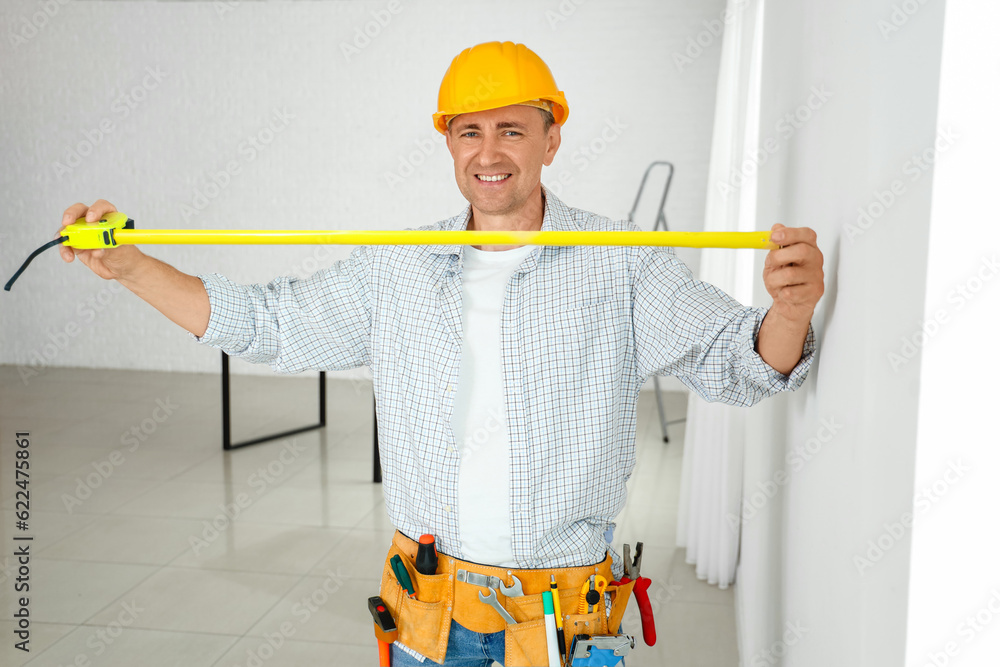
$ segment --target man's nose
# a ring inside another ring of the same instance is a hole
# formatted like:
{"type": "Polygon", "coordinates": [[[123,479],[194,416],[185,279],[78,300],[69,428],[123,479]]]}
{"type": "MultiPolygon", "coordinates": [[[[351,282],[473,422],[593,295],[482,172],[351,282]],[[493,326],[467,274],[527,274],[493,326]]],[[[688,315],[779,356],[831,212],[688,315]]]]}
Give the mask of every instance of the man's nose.
{"type": "Polygon", "coordinates": [[[480,166],[488,166],[494,164],[499,161],[500,151],[500,144],[498,138],[485,135],[481,143],[477,156],[477,160],[480,166]]]}

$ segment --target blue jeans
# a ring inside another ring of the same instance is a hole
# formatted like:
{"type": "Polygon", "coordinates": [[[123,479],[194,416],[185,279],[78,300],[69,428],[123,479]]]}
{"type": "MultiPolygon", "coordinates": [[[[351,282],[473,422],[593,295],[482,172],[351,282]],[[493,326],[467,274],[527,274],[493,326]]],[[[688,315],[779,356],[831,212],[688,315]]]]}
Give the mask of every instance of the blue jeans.
{"type": "Polygon", "coordinates": [[[505,640],[503,631],[483,634],[471,631],[452,620],[446,656],[444,663],[436,663],[428,659],[421,662],[402,650],[396,644],[392,645],[392,656],[391,663],[393,667],[428,667],[441,664],[450,667],[490,667],[494,661],[503,664],[505,657],[505,640]]]}

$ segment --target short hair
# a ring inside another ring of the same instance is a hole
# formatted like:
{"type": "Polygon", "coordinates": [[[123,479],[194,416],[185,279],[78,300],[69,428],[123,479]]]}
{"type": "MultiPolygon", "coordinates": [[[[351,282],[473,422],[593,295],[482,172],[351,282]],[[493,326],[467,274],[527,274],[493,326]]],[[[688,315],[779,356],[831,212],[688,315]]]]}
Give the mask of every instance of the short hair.
{"type": "Polygon", "coordinates": [[[555,122],[554,115],[550,110],[544,109],[539,109],[543,116],[543,120],[544,130],[547,134],[548,131],[555,122]]]}

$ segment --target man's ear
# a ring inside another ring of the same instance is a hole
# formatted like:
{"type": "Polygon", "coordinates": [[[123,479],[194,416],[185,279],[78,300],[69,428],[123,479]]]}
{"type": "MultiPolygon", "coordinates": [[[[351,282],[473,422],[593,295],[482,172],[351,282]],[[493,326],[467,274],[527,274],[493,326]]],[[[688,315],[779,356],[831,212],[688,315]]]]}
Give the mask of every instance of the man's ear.
{"type": "Polygon", "coordinates": [[[446,140],[446,144],[451,155],[454,160],[454,151],[452,142],[452,138],[451,131],[449,126],[445,134],[446,140]]]}
{"type": "Polygon", "coordinates": [[[550,166],[561,144],[561,126],[557,124],[553,124],[549,129],[546,139],[547,145],[543,163],[546,166],[550,166]]]}

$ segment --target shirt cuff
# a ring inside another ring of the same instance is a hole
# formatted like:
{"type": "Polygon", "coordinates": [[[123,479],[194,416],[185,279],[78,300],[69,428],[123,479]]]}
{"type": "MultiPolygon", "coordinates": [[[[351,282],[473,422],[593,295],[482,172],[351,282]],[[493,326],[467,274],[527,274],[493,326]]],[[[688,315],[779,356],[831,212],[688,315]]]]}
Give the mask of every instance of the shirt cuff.
{"type": "Polygon", "coordinates": [[[250,344],[253,332],[247,330],[248,322],[253,323],[248,295],[245,288],[232,282],[219,274],[197,275],[203,282],[210,301],[210,319],[205,333],[200,337],[190,334],[197,342],[223,349],[227,354],[237,355],[245,351],[250,344]]]}
{"type": "Polygon", "coordinates": [[[794,391],[802,385],[812,364],[816,349],[815,333],[811,322],[809,325],[800,360],[788,375],[778,372],[763,360],[756,350],[756,345],[760,327],[769,308],[755,308],[751,317],[745,319],[742,328],[746,331],[741,331],[739,353],[744,366],[742,372],[745,376],[762,378],[773,392],[794,391]]]}

